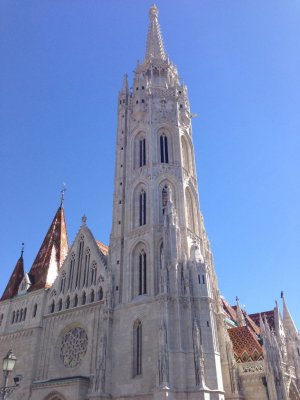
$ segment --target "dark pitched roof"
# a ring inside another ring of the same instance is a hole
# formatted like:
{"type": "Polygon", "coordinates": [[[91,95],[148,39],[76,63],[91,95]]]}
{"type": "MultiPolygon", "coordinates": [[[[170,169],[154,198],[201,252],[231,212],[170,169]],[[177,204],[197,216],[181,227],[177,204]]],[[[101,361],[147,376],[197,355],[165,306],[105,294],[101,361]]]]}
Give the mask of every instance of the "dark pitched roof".
{"type": "Polygon", "coordinates": [[[17,295],[19,286],[24,276],[24,264],[22,254],[21,256],[18,260],[11,276],[4,292],[1,298],[1,301],[6,300],[13,297],[17,295]]]}

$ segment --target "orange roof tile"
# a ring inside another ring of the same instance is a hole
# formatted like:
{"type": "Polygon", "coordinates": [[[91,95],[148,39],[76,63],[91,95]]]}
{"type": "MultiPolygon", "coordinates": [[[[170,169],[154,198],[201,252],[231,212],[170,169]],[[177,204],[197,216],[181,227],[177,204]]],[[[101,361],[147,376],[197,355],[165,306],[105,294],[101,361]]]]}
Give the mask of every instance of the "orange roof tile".
{"type": "Polygon", "coordinates": [[[102,253],[105,255],[107,255],[109,250],[109,247],[101,242],[100,241],[96,241],[97,245],[102,253]]]}
{"type": "Polygon", "coordinates": [[[271,311],[266,311],[249,315],[249,316],[255,323],[259,328],[260,324],[260,315],[263,317],[265,314],[268,323],[270,327],[270,329],[275,329],[275,323],[274,310],[269,310],[271,311]]]}

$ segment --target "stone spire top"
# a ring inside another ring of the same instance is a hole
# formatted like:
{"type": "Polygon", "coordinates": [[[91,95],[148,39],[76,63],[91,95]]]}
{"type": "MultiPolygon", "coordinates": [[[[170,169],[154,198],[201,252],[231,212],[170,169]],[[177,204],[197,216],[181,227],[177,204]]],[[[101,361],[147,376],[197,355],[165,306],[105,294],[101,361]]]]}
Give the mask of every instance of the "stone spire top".
{"type": "Polygon", "coordinates": [[[284,295],[282,293],[283,309],[283,324],[286,331],[292,335],[298,335],[298,331],[290,313],[288,309],[286,304],[284,295]]]}
{"type": "Polygon", "coordinates": [[[23,243],[22,245],[22,249],[20,258],[18,260],[11,276],[4,292],[0,300],[6,300],[11,298],[17,295],[19,286],[24,276],[24,272],[23,251],[23,243]]]}
{"type": "Polygon", "coordinates": [[[149,14],[149,26],[147,40],[147,45],[146,49],[145,60],[148,60],[153,58],[165,60],[167,56],[164,49],[163,41],[158,20],[158,10],[155,4],[150,7],[149,14]]]}

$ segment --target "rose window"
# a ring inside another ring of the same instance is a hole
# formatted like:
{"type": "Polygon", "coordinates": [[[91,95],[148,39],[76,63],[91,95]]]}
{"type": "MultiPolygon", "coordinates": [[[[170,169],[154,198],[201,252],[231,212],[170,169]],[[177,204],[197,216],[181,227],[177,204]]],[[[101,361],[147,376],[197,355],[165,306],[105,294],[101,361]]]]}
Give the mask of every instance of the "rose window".
{"type": "Polygon", "coordinates": [[[63,338],[62,342],[61,347],[60,357],[65,367],[72,368],[80,364],[86,353],[88,344],[88,338],[87,334],[84,329],[77,327],[67,332],[63,338]]]}

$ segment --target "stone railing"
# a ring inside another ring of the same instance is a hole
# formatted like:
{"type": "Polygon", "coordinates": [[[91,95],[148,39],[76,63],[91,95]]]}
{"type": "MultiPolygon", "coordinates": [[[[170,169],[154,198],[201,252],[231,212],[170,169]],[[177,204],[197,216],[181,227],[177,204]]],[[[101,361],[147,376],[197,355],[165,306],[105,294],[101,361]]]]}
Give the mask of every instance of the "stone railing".
{"type": "Polygon", "coordinates": [[[239,363],[238,366],[240,374],[246,374],[259,373],[264,372],[264,361],[252,361],[254,362],[239,363]]]}

